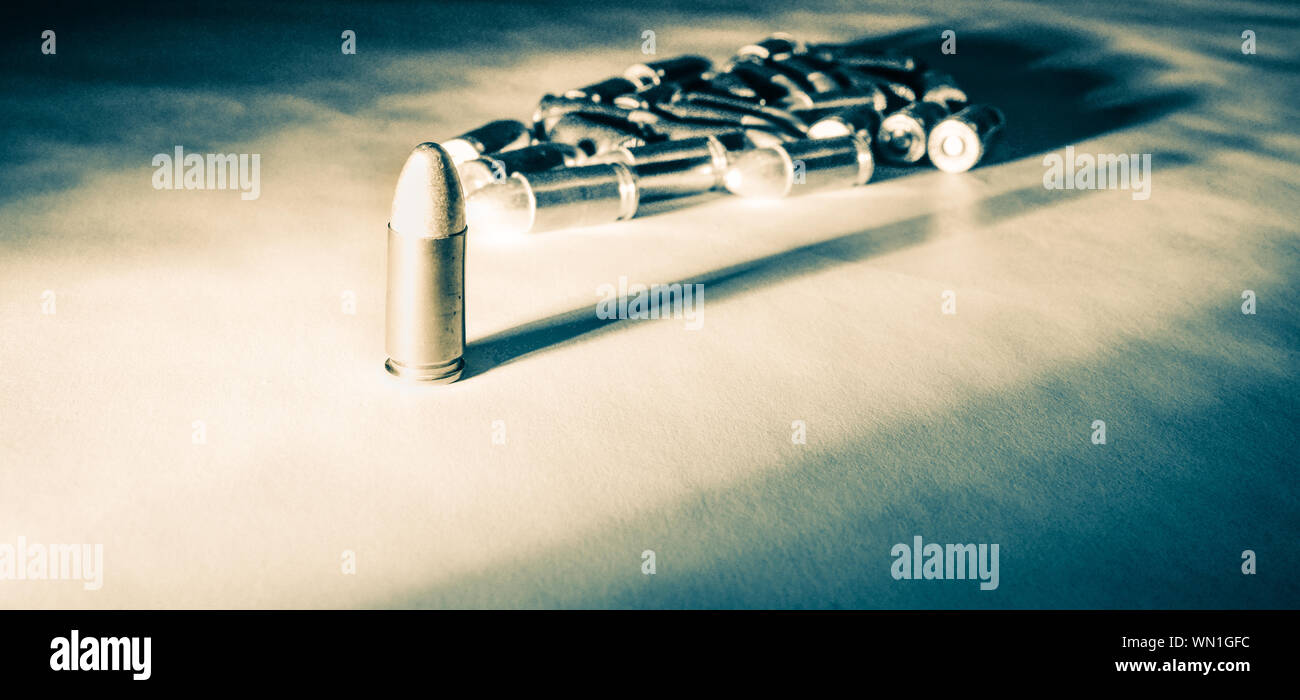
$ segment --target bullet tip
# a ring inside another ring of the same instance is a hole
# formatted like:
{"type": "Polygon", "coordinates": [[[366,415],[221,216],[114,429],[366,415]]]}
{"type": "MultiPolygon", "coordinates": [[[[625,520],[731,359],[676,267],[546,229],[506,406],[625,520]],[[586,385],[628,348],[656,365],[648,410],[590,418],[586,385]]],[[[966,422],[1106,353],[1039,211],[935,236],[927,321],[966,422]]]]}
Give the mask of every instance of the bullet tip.
{"type": "Polygon", "coordinates": [[[408,236],[444,237],[460,233],[466,229],[465,206],[461,187],[455,166],[450,155],[437,143],[422,143],[411,152],[399,176],[393,199],[389,226],[396,232],[408,236]]]}

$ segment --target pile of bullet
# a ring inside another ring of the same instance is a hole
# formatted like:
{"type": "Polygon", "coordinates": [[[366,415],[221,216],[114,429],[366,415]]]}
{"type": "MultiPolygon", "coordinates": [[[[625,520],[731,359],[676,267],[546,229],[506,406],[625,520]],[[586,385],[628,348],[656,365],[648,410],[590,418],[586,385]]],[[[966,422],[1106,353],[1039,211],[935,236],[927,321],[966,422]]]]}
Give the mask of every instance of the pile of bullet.
{"type": "Polygon", "coordinates": [[[722,189],[741,197],[774,199],[828,188],[863,185],[874,176],[876,159],[896,165],[915,165],[926,159],[941,171],[964,172],[982,160],[1005,122],[995,107],[971,103],[949,75],[927,68],[914,58],[852,44],[804,44],[787,35],[776,35],[740,49],[720,70],[704,57],[687,56],[631,66],[623,75],[541,99],[530,126],[514,120],[495,121],[441,143],[422,143],[412,151],[398,179],[387,234],[386,368],[391,375],[414,382],[444,384],[459,380],[464,370],[466,233],[526,233],[606,223],[634,217],[643,202],[722,189]]]}
{"type": "Polygon", "coordinates": [[[456,164],[467,201],[469,224],[475,231],[532,232],[604,223],[634,217],[641,202],[723,189],[741,197],[772,199],[831,187],[862,185],[872,178],[877,160],[894,165],[914,165],[926,160],[945,172],[967,171],[981,160],[1006,121],[997,107],[969,103],[965,93],[948,74],[928,68],[912,57],[852,44],[807,44],[780,33],[741,48],[725,65],[716,69],[708,58],[690,55],[631,66],[623,75],[541,99],[530,126],[511,120],[495,121],[442,143],[456,164]]]}

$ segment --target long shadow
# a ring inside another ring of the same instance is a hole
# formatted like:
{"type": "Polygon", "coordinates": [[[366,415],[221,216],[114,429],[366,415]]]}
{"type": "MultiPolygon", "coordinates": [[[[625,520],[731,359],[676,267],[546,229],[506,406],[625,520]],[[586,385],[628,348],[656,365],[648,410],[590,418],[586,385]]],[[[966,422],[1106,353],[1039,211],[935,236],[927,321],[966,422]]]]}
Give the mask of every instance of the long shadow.
{"type": "MultiPolygon", "coordinates": [[[[859,261],[919,243],[938,227],[940,221],[953,213],[950,208],[865,230],[853,232],[675,281],[679,284],[704,284],[710,300],[715,302],[736,295],[759,285],[773,284],[841,264],[859,261]]],[[[466,379],[525,356],[586,337],[607,333],[627,324],[623,319],[603,319],[596,316],[593,306],[583,306],[470,341],[466,349],[466,379]]],[[[1061,203],[1092,192],[1084,190],[1047,190],[1038,184],[975,202],[962,211],[964,219],[980,226],[1026,214],[1038,208],[1061,203]]],[[[1195,161],[1190,154],[1168,152],[1161,155],[1160,167],[1176,167],[1195,161]]]]}

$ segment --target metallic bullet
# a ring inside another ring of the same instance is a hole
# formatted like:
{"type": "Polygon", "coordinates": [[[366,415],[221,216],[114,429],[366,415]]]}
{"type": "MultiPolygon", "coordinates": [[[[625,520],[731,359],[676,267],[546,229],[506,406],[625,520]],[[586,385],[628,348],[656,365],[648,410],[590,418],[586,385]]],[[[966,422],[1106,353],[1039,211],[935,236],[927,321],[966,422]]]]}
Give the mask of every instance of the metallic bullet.
{"type": "MultiPolygon", "coordinates": [[[[704,136],[662,142],[645,146],[619,149],[594,157],[594,162],[619,162],[630,167],[636,177],[641,201],[701,193],[720,186],[728,166],[728,152],[721,140],[712,136],[704,136]]],[[[731,142],[736,144],[736,138],[732,135],[731,142]]]]}
{"type": "Polygon", "coordinates": [[[467,196],[485,185],[504,181],[506,177],[516,172],[536,172],[564,166],[573,166],[581,163],[584,155],[576,147],[568,144],[549,142],[483,157],[460,164],[458,171],[463,192],[467,196]]]}
{"type": "Polygon", "coordinates": [[[882,121],[882,115],[869,105],[864,105],[848,108],[827,114],[809,126],[809,138],[832,138],[850,135],[856,135],[871,144],[875,139],[882,121]]]}
{"type": "Polygon", "coordinates": [[[712,68],[712,63],[709,59],[699,56],[687,55],[670,59],[630,66],[624,73],[625,78],[637,84],[641,90],[666,83],[679,83],[697,79],[712,68]]]}
{"type": "Polygon", "coordinates": [[[738,124],[734,122],[661,120],[654,125],[654,133],[662,139],[677,140],[706,136],[713,136],[717,138],[723,138],[735,133],[737,129],[741,129],[748,145],[759,147],[783,143],[798,138],[783,131],[759,124],[738,124]]]}
{"type": "Polygon", "coordinates": [[[510,120],[496,120],[441,143],[442,148],[452,157],[453,162],[458,164],[488,154],[528,145],[530,138],[528,127],[518,121],[510,120]]]}
{"type": "Polygon", "coordinates": [[[932,102],[922,102],[913,103],[885,117],[882,122],[877,135],[877,151],[885,159],[898,164],[911,164],[919,162],[926,154],[927,141],[929,133],[939,121],[948,116],[948,110],[942,105],[932,102]]]}
{"type": "Polygon", "coordinates": [[[711,76],[708,81],[696,85],[694,89],[698,92],[704,92],[732,97],[752,102],[756,102],[760,100],[758,92],[741,78],[729,72],[722,72],[711,76]]]}
{"type": "MultiPolygon", "coordinates": [[[[732,128],[751,128],[784,133],[792,137],[801,137],[806,131],[806,125],[787,111],[747,103],[731,98],[691,93],[683,93],[670,102],[658,104],[656,110],[674,120],[682,122],[709,122],[732,125],[732,128]]],[[[656,128],[663,126],[656,123],[656,128]]]]}
{"type": "MultiPolygon", "coordinates": [[[[871,105],[879,112],[884,112],[888,106],[888,99],[879,80],[873,78],[862,72],[837,66],[831,73],[841,86],[842,90],[847,93],[867,97],[871,105]]],[[[824,95],[816,95],[817,101],[827,101],[827,95],[832,95],[836,93],[828,93],[824,95]]]]}
{"type": "Polygon", "coordinates": [[[951,109],[959,109],[967,103],[968,99],[966,93],[961,89],[951,75],[935,70],[927,70],[919,75],[915,82],[915,91],[923,101],[940,103],[951,109]]]}
{"type": "Polygon", "coordinates": [[[882,87],[887,99],[896,109],[907,104],[918,100],[918,96],[916,90],[908,83],[892,80],[877,76],[878,84],[882,87]]]}
{"type": "Polygon", "coordinates": [[[790,57],[782,60],[769,62],[768,65],[794,80],[808,92],[815,93],[829,92],[839,89],[839,85],[829,72],[830,67],[819,64],[819,62],[798,57],[790,57]]]}
{"type": "Polygon", "coordinates": [[[846,90],[839,90],[809,95],[807,100],[789,101],[782,101],[781,105],[789,110],[793,115],[806,123],[810,115],[819,115],[829,112],[855,106],[865,105],[875,109],[885,109],[890,103],[890,99],[878,88],[873,92],[862,92],[846,90]]]}
{"type": "Polygon", "coordinates": [[[575,146],[587,156],[598,154],[626,146],[638,146],[646,144],[646,134],[641,126],[633,122],[600,114],[574,113],[563,114],[547,131],[547,137],[552,142],[565,143],[575,146]]]}
{"type": "Polygon", "coordinates": [[[742,61],[728,67],[727,73],[742,80],[754,90],[760,102],[769,105],[783,105],[788,108],[797,104],[811,103],[812,99],[798,82],[770,66],[756,62],[742,61]]]}
{"type": "Polygon", "coordinates": [[[599,103],[611,102],[617,96],[637,91],[639,85],[623,77],[612,77],[594,84],[566,91],[564,97],[572,99],[581,99],[599,103]]]}
{"type": "Polygon", "coordinates": [[[889,51],[879,51],[860,44],[819,44],[807,47],[808,54],[819,59],[836,63],[866,68],[908,72],[914,72],[922,66],[915,58],[889,51]]]}
{"type": "Polygon", "coordinates": [[[386,370],[400,378],[419,382],[448,383],[458,380],[464,368],[465,309],[464,286],[466,223],[465,202],[451,154],[436,143],[422,143],[413,150],[399,176],[393,200],[387,237],[386,343],[386,370]]]}
{"type": "Polygon", "coordinates": [[[776,124],[796,135],[802,135],[806,130],[806,124],[791,111],[778,107],[760,104],[734,96],[709,92],[681,91],[674,97],[673,103],[687,102],[702,105],[710,105],[726,109],[735,113],[756,115],[776,124]]]}
{"type": "Polygon", "coordinates": [[[698,91],[704,84],[688,89],[672,84],[664,84],[633,94],[621,95],[615,99],[613,108],[624,110],[630,119],[641,124],[647,141],[686,138],[707,135],[716,135],[742,129],[761,133],[760,141],[777,142],[802,137],[807,125],[788,112],[737,98],[731,95],[698,91]]]}
{"type": "Polygon", "coordinates": [[[630,95],[621,95],[608,102],[594,102],[586,99],[547,95],[541,99],[533,116],[533,126],[534,136],[540,141],[548,140],[550,131],[558,120],[567,114],[576,113],[586,116],[596,116],[599,120],[617,123],[631,122],[635,124],[653,123],[659,117],[646,109],[644,100],[625,101],[630,95]]]}
{"type": "Polygon", "coordinates": [[[750,148],[759,146],[750,137],[749,132],[735,131],[716,134],[714,134],[714,138],[716,138],[723,147],[727,155],[729,162],[741,152],[750,148]]]}
{"type": "Polygon", "coordinates": [[[804,52],[805,48],[803,44],[788,33],[777,33],[760,41],[741,47],[736,54],[737,59],[754,59],[762,61],[773,60],[782,60],[804,52]]]}
{"type": "MultiPolygon", "coordinates": [[[[809,138],[818,139],[840,138],[846,136],[855,136],[862,142],[869,146],[873,143],[882,119],[881,115],[869,104],[842,110],[828,115],[813,123],[809,128],[809,138]]],[[[865,172],[863,183],[869,181],[874,172],[874,158],[869,147],[859,165],[865,172]]]]}
{"type": "Polygon", "coordinates": [[[979,104],[969,106],[939,122],[930,132],[927,149],[930,160],[939,169],[948,172],[963,172],[973,167],[984,158],[993,141],[1001,132],[1005,125],[1005,117],[999,109],[988,105],[979,104]]]}
{"type": "Polygon", "coordinates": [[[605,163],[533,173],[514,173],[503,183],[483,186],[467,199],[467,216],[476,231],[502,234],[518,234],[608,223],[633,217],[640,201],[636,179],[630,168],[622,163],[605,163]]]}
{"type": "Polygon", "coordinates": [[[835,138],[802,140],[766,148],[760,148],[744,152],[734,159],[724,178],[725,187],[732,193],[745,198],[774,199],[830,187],[860,185],[868,181],[874,169],[870,145],[855,135],[835,138]]]}

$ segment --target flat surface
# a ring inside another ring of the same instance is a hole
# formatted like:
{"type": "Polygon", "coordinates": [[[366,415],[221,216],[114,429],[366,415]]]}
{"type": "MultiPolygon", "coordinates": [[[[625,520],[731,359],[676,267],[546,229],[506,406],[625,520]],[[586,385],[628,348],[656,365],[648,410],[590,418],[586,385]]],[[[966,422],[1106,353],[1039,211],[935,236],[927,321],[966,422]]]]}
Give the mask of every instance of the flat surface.
{"type": "Polygon", "coordinates": [[[0,194],[0,542],[103,543],[103,589],[62,581],[0,581],[0,607],[1066,607],[1296,607],[1297,588],[1297,266],[1299,9],[1293,4],[974,3],[929,9],[910,2],[762,10],[745,3],[709,12],[666,4],[341,8],[242,7],[191,18],[171,14],[31,17],[8,24],[0,194]],[[713,195],[627,223],[507,241],[468,239],[468,378],[447,388],[406,388],[383,372],[384,235],[391,190],[408,149],[501,117],[527,118],[539,94],[592,82],[641,60],[643,30],[655,30],[658,57],[696,51],[722,61],[733,48],[780,29],[817,41],[897,34],[889,44],[934,55],[978,99],[1003,105],[1012,126],[993,163],[958,177],[927,169],[889,174],[868,186],[761,206],[713,195]],[[933,543],[1000,543],[1000,587],[984,593],[971,581],[894,581],[890,546],[918,535],[933,543]],[[152,156],[185,150],[261,154],[261,198],[243,202],[234,191],[154,191],[152,156]],[[688,331],[683,320],[598,322],[596,289],[628,281],[704,283],[703,328],[688,331]],[[1152,154],[1151,198],[1136,201],[1128,191],[1045,190],[1043,155],[1076,152],[1152,154]],[[40,29],[57,28],[57,55],[39,55],[40,29]],[[958,54],[938,56],[941,30],[957,31],[958,54]],[[358,54],[339,53],[341,30],[357,31],[358,54]],[[1257,552],[1258,575],[1240,573],[1245,549],[1257,552]],[[1257,32],[1257,55],[1241,54],[1244,29],[1257,32]],[[1241,313],[1243,289],[1257,293],[1257,314],[1241,313]],[[645,549],[657,552],[657,574],[640,573],[645,549]],[[1092,422],[1106,421],[1107,444],[1092,445],[1092,422]],[[791,444],[794,421],[806,423],[807,445],[791,444]],[[340,573],[343,552],[355,552],[356,575],[340,573]],[[943,292],[955,292],[957,314],[941,314],[943,292]],[[56,314],[42,314],[44,291],[55,292],[56,314]],[[493,444],[494,421],[504,421],[505,445],[493,444]],[[203,421],[207,444],[194,444],[195,421],[203,421]]]}

